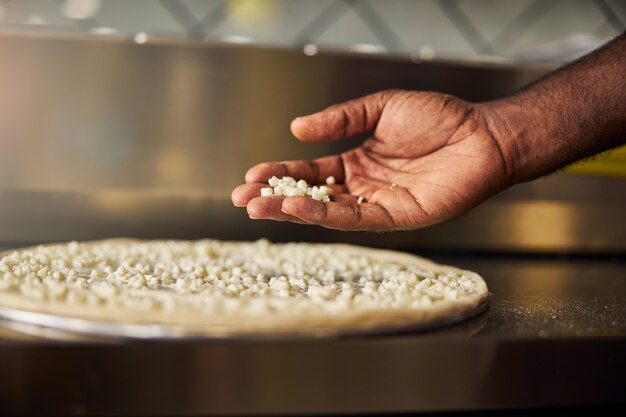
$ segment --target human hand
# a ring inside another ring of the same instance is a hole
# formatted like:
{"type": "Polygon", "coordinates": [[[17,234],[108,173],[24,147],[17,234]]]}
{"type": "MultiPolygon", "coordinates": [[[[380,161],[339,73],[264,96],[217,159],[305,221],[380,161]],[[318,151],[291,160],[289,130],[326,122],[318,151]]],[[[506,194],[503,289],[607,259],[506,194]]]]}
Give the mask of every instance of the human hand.
{"type": "Polygon", "coordinates": [[[447,220],[468,211],[489,197],[512,184],[502,146],[493,128],[498,115],[484,105],[470,103],[451,96],[436,93],[388,90],[332,106],[318,113],[295,119],[290,126],[293,133],[301,141],[316,142],[336,140],[373,130],[373,135],[357,147],[344,153],[308,161],[267,162],[254,166],[245,175],[246,183],[237,187],[231,194],[235,206],[246,207],[251,218],[316,224],[333,229],[382,231],[420,228],[447,220]],[[315,184],[323,184],[327,176],[334,176],[338,183],[333,186],[332,203],[323,203],[304,196],[286,197],[260,197],[260,189],[267,186],[268,179],[274,175],[278,177],[289,176],[315,184]],[[356,203],[359,196],[364,198],[363,204],[356,203]]]}

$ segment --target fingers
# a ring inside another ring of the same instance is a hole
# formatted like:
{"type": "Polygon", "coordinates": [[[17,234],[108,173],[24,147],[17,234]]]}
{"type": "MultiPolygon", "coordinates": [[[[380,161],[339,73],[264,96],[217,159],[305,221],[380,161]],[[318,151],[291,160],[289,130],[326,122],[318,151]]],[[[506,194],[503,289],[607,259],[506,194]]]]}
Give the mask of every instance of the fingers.
{"type": "Polygon", "coordinates": [[[333,201],[339,203],[350,205],[358,204],[358,197],[354,195],[345,193],[341,194],[339,194],[333,195],[333,201]]]}
{"type": "Polygon", "coordinates": [[[246,207],[250,200],[256,197],[260,197],[260,190],[263,188],[268,186],[267,184],[257,183],[252,183],[248,184],[243,184],[236,187],[231,194],[231,199],[233,203],[236,207],[246,207]]]}
{"type": "Polygon", "coordinates": [[[233,204],[238,207],[246,207],[249,216],[254,219],[269,219],[281,221],[290,221],[300,223],[306,223],[305,221],[282,212],[281,208],[284,198],[280,197],[260,197],[260,189],[266,187],[267,184],[254,183],[252,184],[244,184],[237,187],[232,192],[231,197],[233,204]]]}
{"type": "Polygon", "coordinates": [[[366,230],[375,231],[390,230],[394,228],[394,222],[386,209],[379,205],[366,203],[360,204],[348,204],[341,202],[336,202],[324,203],[304,197],[291,197],[284,200],[282,204],[282,212],[286,214],[300,219],[308,223],[317,224],[328,228],[344,230],[366,230]]]}
{"type": "Polygon", "coordinates": [[[285,213],[281,211],[282,204],[286,198],[278,197],[256,197],[248,202],[247,209],[248,215],[253,219],[268,219],[280,221],[290,221],[300,223],[308,223],[303,220],[285,213]]]}
{"type": "Polygon", "coordinates": [[[281,177],[290,176],[298,180],[303,179],[310,184],[324,184],[326,180],[329,176],[333,176],[337,182],[342,183],[344,180],[344,172],[343,163],[340,156],[336,155],[317,159],[312,161],[296,161],[274,162],[261,163],[249,169],[245,176],[246,183],[255,183],[253,182],[266,183],[273,176],[281,177]]]}
{"type": "Polygon", "coordinates": [[[348,137],[374,129],[383,111],[385,105],[393,91],[383,91],[332,106],[320,112],[307,116],[296,118],[291,124],[292,133],[300,140],[314,142],[335,140],[348,137]]]}
{"type": "Polygon", "coordinates": [[[234,205],[241,207],[245,206],[250,217],[254,219],[268,219],[310,224],[317,224],[329,228],[345,230],[390,230],[395,226],[389,214],[383,207],[376,204],[363,203],[358,205],[356,196],[344,193],[333,193],[334,202],[324,203],[304,196],[292,197],[260,197],[260,190],[266,184],[253,183],[238,186],[231,195],[234,205]]]}

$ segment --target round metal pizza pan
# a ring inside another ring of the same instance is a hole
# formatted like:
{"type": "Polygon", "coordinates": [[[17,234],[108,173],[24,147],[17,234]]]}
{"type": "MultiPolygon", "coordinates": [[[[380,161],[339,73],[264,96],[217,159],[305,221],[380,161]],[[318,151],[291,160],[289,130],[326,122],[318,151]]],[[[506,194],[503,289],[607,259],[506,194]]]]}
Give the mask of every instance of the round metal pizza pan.
{"type": "MultiPolygon", "coordinates": [[[[199,329],[182,326],[155,324],[121,323],[60,316],[5,307],[0,307],[0,319],[4,326],[16,331],[39,337],[66,340],[73,340],[77,338],[116,339],[196,339],[203,338],[216,339],[233,338],[272,337],[272,334],[249,334],[233,331],[226,327],[212,326],[199,329]]],[[[317,330],[278,334],[281,337],[308,337],[341,336],[414,332],[424,332],[466,321],[485,312],[488,307],[488,299],[475,308],[462,314],[420,325],[385,326],[362,330],[317,330]]]]}

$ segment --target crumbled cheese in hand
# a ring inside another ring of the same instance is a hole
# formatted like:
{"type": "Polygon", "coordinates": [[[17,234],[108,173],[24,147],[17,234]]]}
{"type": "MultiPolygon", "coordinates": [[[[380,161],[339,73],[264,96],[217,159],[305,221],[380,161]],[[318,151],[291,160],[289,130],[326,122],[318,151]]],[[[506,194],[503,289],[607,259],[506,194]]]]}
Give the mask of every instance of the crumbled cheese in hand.
{"type": "Polygon", "coordinates": [[[453,301],[475,293],[477,282],[461,272],[437,271],[379,257],[365,255],[356,248],[339,248],[335,246],[293,243],[273,244],[265,240],[250,243],[204,240],[196,241],[95,242],[49,245],[15,252],[0,259],[0,292],[19,293],[32,300],[103,306],[114,309],[120,307],[143,310],[192,311],[201,314],[212,314],[227,311],[253,315],[281,310],[318,314],[323,311],[335,313],[348,310],[419,309],[444,300],[453,301]]]}
{"type": "MultiPolygon", "coordinates": [[[[317,201],[330,202],[330,197],[332,190],[327,185],[317,186],[311,186],[303,179],[297,181],[292,177],[287,176],[280,178],[273,176],[268,181],[269,186],[261,189],[261,197],[278,196],[292,197],[295,196],[309,196],[317,201]]],[[[326,183],[330,185],[335,183],[335,179],[331,176],[326,179],[326,183]]]]}

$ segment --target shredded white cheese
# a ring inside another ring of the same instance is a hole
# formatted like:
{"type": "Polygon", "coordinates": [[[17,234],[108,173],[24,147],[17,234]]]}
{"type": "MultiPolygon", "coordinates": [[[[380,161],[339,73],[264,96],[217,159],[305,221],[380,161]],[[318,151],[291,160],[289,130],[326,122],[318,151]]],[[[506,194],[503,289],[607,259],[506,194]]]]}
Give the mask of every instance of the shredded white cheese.
{"type": "Polygon", "coordinates": [[[250,243],[204,240],[200,241],[130,241],[58,244],[17,251],[0,259],[0,292],[20,293],[26,298],[43,302],[62,302],[71,304],[104,306],[114,309],[120,307],[143,310],[192,311],[209,314],[232,311],[253,315],[279,308],[288,311],[333,312],[364,309],[417,309],[445,300],[456,300],[476,292],[476,282],[461,272],[440,271],[421,268],[415,265],[365,255],[356,248],[340,249],[333,245],[295,244],[273,244],[265,240],[250,243]]]}
{"type": "MultiPolygon", "coordinates": [[[[302,180],[297,181],[292,177],[288,176],[280,178],[273,176],[268,181],[269,186],[261,189],[261,197],[280,196],[290,197],[295,196],[309,196],[317,201],[330,202],[330,196],[332,192],[331,188],[325,185],[317,186],[310,186],[306,181],[302,180]]],[[[329,177],[325,180],[327,184],[334,184],[334,177],[329,177]]]]}

